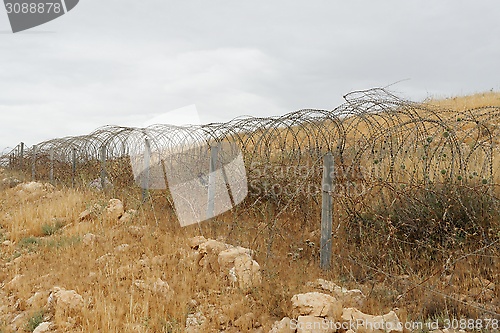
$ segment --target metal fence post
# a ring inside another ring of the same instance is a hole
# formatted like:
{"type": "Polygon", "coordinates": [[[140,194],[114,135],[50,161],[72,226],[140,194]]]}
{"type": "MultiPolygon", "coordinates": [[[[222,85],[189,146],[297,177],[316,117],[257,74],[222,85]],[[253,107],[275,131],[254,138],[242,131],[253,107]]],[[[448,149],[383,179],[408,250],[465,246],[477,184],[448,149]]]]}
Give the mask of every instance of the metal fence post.
{"type": "Polygon", "coordinates": [[[332,250],[332,222],[333,216],[332,214],[333,210],[332,198],[334,167],[334,162],[333,155],[329,152],[324,156],[323,167],[322,192],[322,210],[320,250],[320,267],[325,270],[330,270],[332,250]]]}
{"type": "Polygon", "coordinates": [[[50,183],[53,184],[54,182],[54,150],[52,147],[50,150],[50,156],[49,154],[50,160],[50,170],[49,175],[50,183]]]}
{"type": "Polygon", "coordinates": [[[143,202],[145,202],[148,196],[149,192],[149,187],[150,169],[151,149],[149,140],[146,136],[145,141],[145,149],[143,159],[144,157],[143,164],[143,176],[141,181],[142,193],[142,198],[143,202]]]}
{"type": "Polygon", "coordinates": [[[107,175],[106,168],[106,145],[104,144],[101,148],[100,154],[101,170],[100,174],[101,188],[104,192],[105,188],[106,182],[105,183],[106,177],[106,173],[107,175]]]}
{"type": "Polygon", "coordinates": [[[35,144],[33,147],[32,165],[32,181],[35,181],[36,177],[36,163],[37,147],[35,144]]]}
{"type": "Polygon", "coordinates": [[[23,169],[24,163],[24,142],[21,142],[20,145],[20,156],[19,154],[20,160],[20,169],[23,169]]]}
{"type": "Polygon", "coordinates": [[[216,180],[216,175],[215,170],[216,172],[218,154],[219,150],[219,146],[210,146],[210,162],[209,166],[208,185],[208,193],[207,212],[206,216],[208,220],[214,216],[215,204],[216,180]]]}
{"type": "Polygon", "coordinates": [[[75,187],[76,168],[76,148],[73,148],[72,153],[72,187],[75,187]]]}

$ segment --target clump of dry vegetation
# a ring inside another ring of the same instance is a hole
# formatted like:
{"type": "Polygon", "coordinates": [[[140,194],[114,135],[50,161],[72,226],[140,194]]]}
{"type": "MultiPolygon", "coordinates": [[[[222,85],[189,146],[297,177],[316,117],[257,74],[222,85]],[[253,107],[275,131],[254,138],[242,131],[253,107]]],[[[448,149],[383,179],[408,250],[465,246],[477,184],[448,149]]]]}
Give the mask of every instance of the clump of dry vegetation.
{"type": "MultiPolygon", "coordinates": [[[[396,309],[401,321],[423,321],[454,319],[500,319],[500,258],[499,151],[495,145],[499,139],[496,111],[475,108],[500,105],[500,93],[486,93],[472,96],[429,101],[418,110],[399,110],[399,116],[381,111],[343,119],[346,140],[335,158],[338,169],[335,180],[341,185],[334,194],[333,263],[330,271],[319,270],[319,233],[321,193],[314,187],[305,193],[271,192],[268,182],[277,189],[321,181],[321,164],[314,157],[301,157],[309,172],[287,168],[295,155],[276,157],[272,149],[285,151],[299,142],[310,144],[309,136],[325,137],[312,122],[300,128],[277,129],[282,140],[267,141],[265,160],[260,164],[257,156],[249,156],[254,165],[263,168],[258,173],[249,169],[250,197],[232,210],[203,223],[182,228],[178,224],[169,191],[151,191],[146,202],[125,173],[120,173],[119,162],[114,162],[120,183],[127,184],[103,191],[44,184],[26,188],[27,181],[19,185],[11,179],[0,193],[0,332],[31,331],[47,319],[55,321],[60,332],[185,332],[187,323],[197,322],[199,332],[268,332],[275,321],[292,315],[292,296],[310,290],[307,283],[321,278],[350,289],[361,289],[367,299],[358,309],[366,313],[381,314],[396,309]],[[199,235],[252,250],[261,269],[262,283],[247,289],[235,288],[230,279],[208,265],[200,266],[198,254],[190,243],[190,238],[199,235]],[[59,291],[73,291],[82,297],[81,310],[58,321],[47,304],[48,296],[59,291]],[[120,220],[108,212],[109,198],[119,198],[130,215],[120,220]],[[426,121],[416,120],[415,112],[426,115],[426,121]]],[[[11,177],[23,180],[26,174],[2,169],[0,179],[11,177]]],[[[256,145],[249,132],[246,141],[256,145]]]]}

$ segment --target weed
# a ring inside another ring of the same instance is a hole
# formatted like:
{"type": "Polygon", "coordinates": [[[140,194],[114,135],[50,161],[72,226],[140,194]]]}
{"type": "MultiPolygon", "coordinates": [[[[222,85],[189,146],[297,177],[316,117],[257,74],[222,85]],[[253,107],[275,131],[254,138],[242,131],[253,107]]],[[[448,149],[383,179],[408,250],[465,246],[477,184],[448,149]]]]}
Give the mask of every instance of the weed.
{"type": "Polygon", "coordinates": [[[20,246],[23,247],[32,248],[41,244],[41,239],[36,237],[30,236],[29,237],[23,238],[19,243],[20,246]]]}
{"type": "Polygon", "coordinates": [[[42,231],[44,235],[49,236],[53,235],[56,232],[64,226],[61,222],[57,222],[53,225],[47,224],[42,225],[42,231]]]}
{"type": "Polygon", "coordinates": [[[26,330],[30,331],[28,332],[33,332],[44,320],[44,312],[45,311],[41,310],[32,315],[29,319],[26,325],[26,330]]]}

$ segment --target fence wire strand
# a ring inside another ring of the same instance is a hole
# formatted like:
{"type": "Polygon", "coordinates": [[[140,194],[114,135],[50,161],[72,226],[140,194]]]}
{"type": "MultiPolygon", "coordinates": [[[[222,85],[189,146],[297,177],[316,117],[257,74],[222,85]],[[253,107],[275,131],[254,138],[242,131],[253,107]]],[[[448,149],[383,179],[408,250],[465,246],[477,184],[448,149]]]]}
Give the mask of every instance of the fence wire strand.
{"type": "MultiPolygon", "coordinates": [[[[474,240],[478,246],[469,253],[482,249],[481,255],[472,260],[487,262],[491,265],[490,278],[498,277],[499,258],[500,176],[500,106],[490,106],[465,110],[452,110],[404,100],[384,89],[379,88],[349,93],[345,97],[345,103],[332,110],[303,109],[282,116],[237,118],[228,122],[194,126],[153,125],[146,128],[104,126],[87,135],[47,140],[21,152],[20,145],[0,157],[0,166],[28,170],[33,160],[36,164],[36,179],[49,179],[49,160],[52,151],[55,183],[70,185],[76,177],[82,187],[100,176],[102,153],[105,149],[107,177],[114,186],[135,186],[131,161],[144,153],[146,138],[150,144],[152,164],[150,177],[163,178],[165,167],[176,163],[175,156],[191,154],[191,159],[184,159],[184,169],[193,173],[203,154],[200,147],[220,145],[223,153],[233,157],[240,150],[247,170],[249,196],[237,211],[239,215],[262,216],[271,214],[272,218],[267,227],[256,229],[259,235],[272,227],[271,235],[279,234],[284,241],[297,240],[291,234],[295,230],[314,230],[317,226],[321,193],[322,157],[330,151],[335,157],[335,212],[348,238],[342,240],[355,243],[360,253],[335,253],[339,260],[358,263],[364,273],[380,270],[393,277],[395,273],[383,269],[392,265],[411,272],[397,257],[407,256],[407,248],[414,248],[416,256],[425,253],[437,260],[449,259],[450,250],[461,262],[471,258],[457,249],[464,240],[474,240]],[[382,247],[397,258],[376,256],[367,249],[382,247]],[[293,221],[284,217],[301,213],[305,218],[293,221]],[[266,205],[271,205],[273,213],[266,212],[266,205]],[[77,175],[72,167],[75,162],[77,175]]],[[[485,309],[486,313],[498,314],[498,310],[485,309]]]]}

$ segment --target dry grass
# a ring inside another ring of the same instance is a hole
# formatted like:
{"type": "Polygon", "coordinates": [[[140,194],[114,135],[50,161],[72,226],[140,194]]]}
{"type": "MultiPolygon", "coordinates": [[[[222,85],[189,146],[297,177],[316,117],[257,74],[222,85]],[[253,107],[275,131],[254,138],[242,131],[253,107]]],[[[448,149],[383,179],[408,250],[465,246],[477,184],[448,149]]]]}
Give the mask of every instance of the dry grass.
{"type": "MultiPolygon", "coordinates": [[[[0,289],[0,332],[7,332],[12,317],[24,311],[30,315],[21,319],[26,324],[39,313],[43,305],[26,302],[36,292],[46,293],[55,286],[76,290],[84,298],[86,305],[72,332],[183,332],[187,316],[201,311],[207,318],[202,331],[214,332],[228,326],[227,332],[237,332],[231,325],[242,315],[252,311],[267,333],[273,321],[290,314],[290,299],[294,294],[306,291],[305,283],[320,277],[350,288],[361,288],[369,297],[361,311],[378,315],[396,307],[409,320],[426,320],[436,318],[481,318],[498,316],[500,304],[500,282],[492,288],[492,283],[500,281],[500,258],[499,243],[483,244],[484,235],[460,235],[451,225],[444,243],[405,239],[398,224],[406,218],[419,218],[411,210],[396,209],[408,196],[400,195],[401,200],[375,207],[383,197],[414,190],[414,199],[424,204],[421,213],[424,218],[441,209],[439,201],[419,199],[419,195],[428,193],[415,188],[388,190],[385,184],[369,183],[370,189],[363,197],[337,197],[335,205],[334,262],[332,271],[324,272],[318,268],[319,212],[313,200],[299,202],[298,206],[290,208],[276,198],[269,197],[257,204],[248,203],[199,226],[179,227],[167,195],[163,193],[154,193],[149,201],[141,204],[139,192],[132,189],[116,190],[111,195],[124,201],[126,208],[136,209],[138,213],[131,222],[124,224],[108,219],[102,214],[89,221],[78,222],[80,212],[96,203],[105,203],[111,194],[64,188],[47,190],[42,196],[20,196],[15,189],[0,191],[0,241],[11,241],[12,245],[0,245],[0,287],[18,275],[22,275],[22,285],[14,290],[0,289]],[[262,286],[246,293],[230,287],[218,274],[198,267],[186,239],[201,233],[206,237],[219,238],[227,243],[248,247],[256,251],[256,260],[260,263],[264,277],[262,286]],[[176,295],[169,300],[134,288],[134,280],[166,280],[176,295]],[[97,235],[99,240],[89,246],[82,240],[88,232],[97,235]],[[123,250],[116,248],[124,244],[130,245],[123,250]],[[347,206],[357,209],[348,211],[347,206]]],[[[500,104],[500,93],[485,94],[432,101],[428,103],[461,111],[474,107],[500,104]]],[[[478,219],[488,222],[488,236],[491,241],[500,240],[500,223],[498,215],[485,213],[490,207],[486,205],[478,219]]],[[[415,150],[397,160],[408,171],[418,164],[411,157],[415,150]]],[[[362,124],[352,124],[360,140],[367,136],[362,124]]],[[[414,176],[399,170],[401,180],[409,182],[414,176]]],[[[387,174],[387,165],[379,165],[379,174],[387,174]]],[[[373,164],[360,164],[365,171],[374,169],[373,164]]],[[[469,195],[471,205],[482,197],[469,195]]],[[[449,206],[446,214],[460,214],[449,206]]],[[[481,164],[481,155],[471,156],[481,164]]],[[[496,152],[494,163],[500,160],[496,152]]],[[[365,163],[366,159],[352,156],[365,163]]],[[[456,197],[461,200],[468,196],[456,197]]]]}

